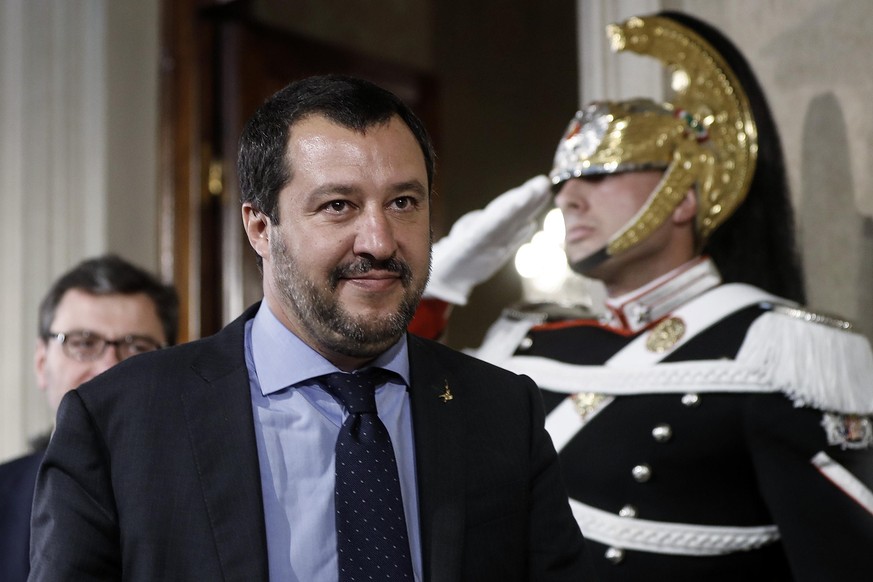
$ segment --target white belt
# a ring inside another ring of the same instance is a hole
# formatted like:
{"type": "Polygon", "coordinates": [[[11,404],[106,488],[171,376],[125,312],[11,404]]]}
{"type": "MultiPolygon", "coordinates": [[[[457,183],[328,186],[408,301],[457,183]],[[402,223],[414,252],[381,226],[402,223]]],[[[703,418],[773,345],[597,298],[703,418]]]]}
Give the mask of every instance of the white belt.
{"type": "Polygon", "coordinates": [[[730,393],[768,393],[778,391],[762,368],[745,365],[732,360],[700,360],[663,363],[653,367],[630,367],[619,369],[602,366],[590,366],[570,364],[537,356],[514,356],[500,364],[515,373],[528,375],[542,388],[555,392],[570,394],[582,392],[592,392],[616,396],[640,394],[682,393],[690,392],[699,393],[723,392],[730,393]]]}
{"type": "Polygon", "coordinates": [[[780,536],[777,526],[773,525],[747,527],[715,526],[651,521],[619,516],[587,505],[570,498],[571,508],[583,534],[586,538],[603,544],[620,548],[666,554],[693,556],[712,556],[756,549],[779,540],[780,536]]]}

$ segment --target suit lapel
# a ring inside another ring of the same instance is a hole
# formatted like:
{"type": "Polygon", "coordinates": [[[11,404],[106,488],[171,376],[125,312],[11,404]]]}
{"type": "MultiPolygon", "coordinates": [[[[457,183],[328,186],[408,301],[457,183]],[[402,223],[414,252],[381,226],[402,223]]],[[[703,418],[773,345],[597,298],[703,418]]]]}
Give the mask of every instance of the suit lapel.
{"type": "Polygon", "coordinates": [[[445,366],[439,366],[439,355],[420,339],[409,335],[411,378],[410,398],[414,426],[424,577],[428,582],[437,582],[461,579],[461,571],[464,523],[465,517],[463,434],[464,387],[458,384],[445,366]]]}
{"type": "Polygon", "coordinates": [[[204,500],[211,524],[218,555],[225,580],[268,580],[266,537],[257,448],[255,439],[247,368],[244,357],[244,322],[255,314],[256,305],[217,335],[206,341],[193,366],[197,378],[182,389],[181,396],[204,500]]]}

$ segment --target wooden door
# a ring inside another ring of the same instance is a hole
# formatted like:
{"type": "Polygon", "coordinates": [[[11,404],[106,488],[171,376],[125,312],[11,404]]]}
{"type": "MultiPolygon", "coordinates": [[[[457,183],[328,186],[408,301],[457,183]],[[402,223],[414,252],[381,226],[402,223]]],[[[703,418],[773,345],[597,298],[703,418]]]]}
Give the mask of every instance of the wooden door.
{"type": "Polygon", "coordinates": [[[364,77],[398,94],[417,112],[433,135],[436,127],[435,83],[431,75],[305,38],[257,22],[248,15],[247,2],[227,2],[187,0],[165,0],[163,13],[162,66],[162,269],[178,286],[182,300],[180,341],[185,341],[213,333],[261,296],[260,272],[242,230],[236,170],[237,141],[244,123],[265,98],[295,79],[315,74],[340,73],[364,77]]]}

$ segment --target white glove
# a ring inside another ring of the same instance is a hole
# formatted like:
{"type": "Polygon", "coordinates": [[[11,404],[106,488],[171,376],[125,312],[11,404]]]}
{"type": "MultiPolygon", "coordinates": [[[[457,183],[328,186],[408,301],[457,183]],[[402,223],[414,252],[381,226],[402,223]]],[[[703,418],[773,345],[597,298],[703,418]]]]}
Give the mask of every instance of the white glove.
{"type": "Polygon", "coordinates": [[[488,279],[501,268],[519,247],[534,234],[539,214],[551,200],[549,178],[540,174],[520,186],[502,194],[490,202],[484,209],[472,211],[459,218],[453,225],[449,233],[433,245],[431,276],[424,293],[425,297],[438,299],[457,305],[465,305],[472,288],[488,279]]]}

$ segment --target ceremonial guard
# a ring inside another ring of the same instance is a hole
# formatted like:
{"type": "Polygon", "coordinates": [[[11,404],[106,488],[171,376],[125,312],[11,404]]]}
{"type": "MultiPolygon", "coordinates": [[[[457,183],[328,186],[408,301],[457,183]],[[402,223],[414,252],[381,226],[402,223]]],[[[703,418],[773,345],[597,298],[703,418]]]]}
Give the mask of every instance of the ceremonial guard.
{"type": "Polygon", "coordinates": [[[644,100],[592,103],[575,116],[558,147],[550,179],[565,220],[567,257],[575,271],[605,282],[608,312],[584,318],[540,310],[506,312],[486,337],[478,356],[532,377],[542,389],[548,415],[547,427],[559,452],[573,509],[603,580],[735,581],[740,580],[797,581],[863,580],[873,575],[873,355],[868,341],[846,321],[805,310],[802,276],[794,251],[793,221],[778,135],[760,87],[740,53],[716,30],[684,14],[665,13],[632,19],[608,29],[613,47],[659,58],[670,70],[674,93],[667,103],[644,100]]]}

